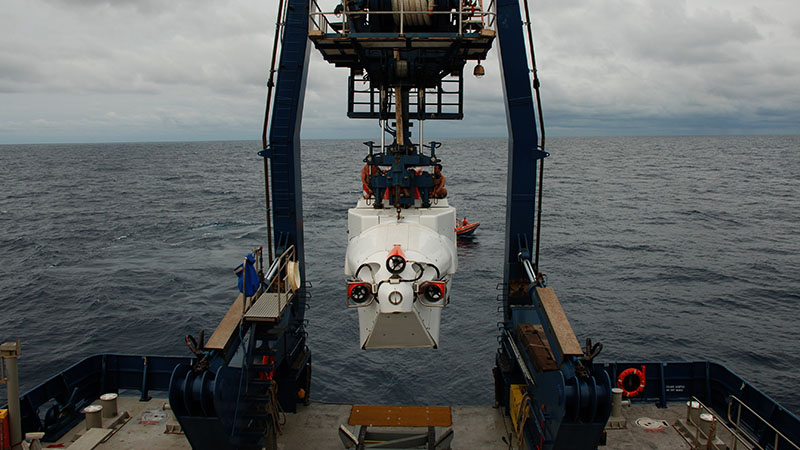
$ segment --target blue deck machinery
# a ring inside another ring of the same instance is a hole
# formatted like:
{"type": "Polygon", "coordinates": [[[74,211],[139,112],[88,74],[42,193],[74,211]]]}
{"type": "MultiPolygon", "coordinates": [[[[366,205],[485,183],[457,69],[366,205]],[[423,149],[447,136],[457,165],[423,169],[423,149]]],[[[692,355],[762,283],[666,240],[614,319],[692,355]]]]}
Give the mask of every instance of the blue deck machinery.
{"type": "Polygon", "coordinates": [[[368,142],[369,153],[363,160],[386,175],[371,178],[377,208],[393,206],[399,211],[413,202],[412,192],[418,192],[423,206],[428,205],[433,182],[429,173],[412,169],[440,163],[435,152],[440,143],[423,144],[423,125],[426,120],[455,120],[463,118],[463,74],[466,61],[477,61],[476,76],[483,70],[480,65],[497,37],[500,54],[509,136],[506,241],[503,292],[503,320],[499,327],[499,347],[494,371],[497,401],[511,414],[526,411],[513,419],[528,448],[594,448],[599,441],[610,411],[610,378],[603,370],[595,374],[590,355],[584,354],[551,288],[546,287],[534,255],[537,177],[546,156],[537,129],[538,80],[534,68],[530,20],[523,22],[522,13],[528,14],[527,1],[501,0],[484,5],[481,0],[346,0],[326,14],[315,0],[279,0],[278,15],[268,89],[262,152],[267,190],[268,264],[258,264],[263,255],[256,251],[252,272],[267,280],[240,296],[208,343],[186,338],[197,357],[194,364],[177,366],[170,384],[170,402],[193,448],[273,448],[278,426],[274,410],[295,411],[297,403],[307,401],[311,367],[310,351],[305,345],[304,311],[307,289],[303,282],[295,291],[283,286],[291,275],[305,279],[299,137],[311,41],[327,61],[350,70],[348,81],[348,117],[378,119],[383,136],[390,134],[392,142],[368,142]],[[272,320],[247,320],[246,305],[268,294],[273,297],[283,289],[292,299],[272,320]],[[412,120],[418,120],[417,137],[411,136],[412,120]],[[295,275],[288,274],[294,263],[295,275]]]}

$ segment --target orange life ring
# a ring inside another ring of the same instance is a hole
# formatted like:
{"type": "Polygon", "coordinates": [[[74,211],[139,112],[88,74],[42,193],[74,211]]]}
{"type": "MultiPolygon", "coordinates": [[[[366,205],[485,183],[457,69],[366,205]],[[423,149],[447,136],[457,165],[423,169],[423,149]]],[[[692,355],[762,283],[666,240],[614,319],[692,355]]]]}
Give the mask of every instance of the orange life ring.
{"type": "Polygon", "coordinates": [[[623,371],[619,376],[617,380],[617,386],[623,390],[623,394],[627,397],[635,397],[642,393],[646,384],[646,380],[644,371],[645,367],[643,365],[641,369],[633,368],[629,368],[623,371]],[[630,390],[625,387],[623,381],[631,375],[636,376],[639,380],[638,386],[634,389],[630,390]]]}

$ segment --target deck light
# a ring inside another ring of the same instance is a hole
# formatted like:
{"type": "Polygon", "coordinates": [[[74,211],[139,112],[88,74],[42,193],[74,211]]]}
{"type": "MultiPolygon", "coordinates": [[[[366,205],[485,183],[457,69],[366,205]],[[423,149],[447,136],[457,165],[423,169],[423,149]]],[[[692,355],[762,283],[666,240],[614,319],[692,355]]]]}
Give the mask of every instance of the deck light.
{"type": "Polygon", "coordinates": [[[475,67],[473,73],[473,75],[477,78],[481,78],[485,75],[485,71],[483,66],[481,65],[479,61],[475,67]]]}

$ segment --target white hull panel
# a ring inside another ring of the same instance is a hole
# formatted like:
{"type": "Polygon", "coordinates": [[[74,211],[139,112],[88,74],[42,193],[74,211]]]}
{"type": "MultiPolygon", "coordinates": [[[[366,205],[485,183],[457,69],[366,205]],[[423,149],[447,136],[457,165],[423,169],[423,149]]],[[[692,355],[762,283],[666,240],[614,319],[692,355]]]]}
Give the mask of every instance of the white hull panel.
{"type": "Polygon", "coordinates": [[[439,334],[441,311],[448,302],[451,279],[457,268],[454,225],[457,212],[443,200],[431,208],[411,208],[402,210],[399,221],[395,209],[374,209],[362,199],[358,206],[348,211],[348,231],[349,239],[345,261],[345,272],[351,283],[359,282],[368,283],[372,290],[371,300],[359,306],[360,346],[365,349],[378,348],[438,348],[439,334]],[[427,282],[438,282],[446,286],[443,298],[432,301],[421,292],[427,282]],[[407,262],[403,269],[392,273],[387,267],[387,258],[399,248],[407,262]]]}

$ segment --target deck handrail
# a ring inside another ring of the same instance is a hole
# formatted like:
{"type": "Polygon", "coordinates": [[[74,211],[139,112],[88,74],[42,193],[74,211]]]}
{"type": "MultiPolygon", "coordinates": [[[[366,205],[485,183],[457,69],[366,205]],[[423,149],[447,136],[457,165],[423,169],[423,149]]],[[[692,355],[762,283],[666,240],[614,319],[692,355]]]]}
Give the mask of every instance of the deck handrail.
{"type": "MultiPolygon", "coordinates": [[[[747,408],[745,409],[762,422],[762,424],[766,426],[774,432],[774,441],[772,449],[774,450],[778,450],[779,446],[779,438],[782,439],[796,450],[800,450],[800,447],[773,426],[765,419],[736,396],[731,394],[729,397],[727,412],[729,422],[735,426],[736,430],[741,432],[750,437],[748,433],[741,426],[741,417],[742,407],[747,408]],[[736,420],[734,421],[731,415],[734,401],[738,404],[737,407],[736,420]]],[[[751,444],[762,450],[765,448],[760,445],[752,439],[751,444]]],[[[736,450],[736,443],[734,443],[734,450],[736,450]]]]}
{"type": "Polygon", "coordinates": [[[488,7],[486,9],[487,13],[485,16],[487,28],[493,29],[496,21],[497,16],[496,11],[496,4],[495,0],[491,0],[488,7]]]}
{"type": "Polygon", "coordinates": [[[291,289],[289,285],[288,272],[286,275],[286,283],[279,282],[284,278],[283,274],[287,271],[287,267],[290,262],[294,262],[295,258],[295,245],[290,245],[281,255],[277,257],[265,275],[265,280],[269,278],[269,282],[262,292],[269,292],[274,287],[275,291],[278,295],[278,299],[279,311],[282,311],[283,307],[282,296],[285,297],[286,305],[290,301],[289,292],[291,289]]]}
{"type": "MultiPolygon", "coordinates": [[[[723,419],[709,407],[704,404],[697,397],[692,396],[689,402],[696,402],[705,412],[710,414],[714,417],[711,434],[712,436],[716,435],[715,430],[716,423],[720,425],[728,431],[730,435],[734,437],[733,449],[736,449],[738,444],[740,441],[746,445],[753,445],[754,443],[752,438],[745,432],[744,437],[726,425],[723,419]]],[[[707,440],[706,447],[708,449],[717,448],[717,447],[705,432],[701,428],[699,424],[695,424],[696,430],[695,429],[693,448],[699,448],[699,439],[700,435],[707,440]]],[[[687,422],[691,421],[691,420],[687,409],[687,422]]]]}
{"type": "Polygon", "coordinates": [[[328,29],[328,28],[333,29],[333,27],[331,23],[326,16],[330,14],[336,14],[332,12],[328,13],[323,12],[316,0],[310,0],[309,9],[309,29],[314,29],[322,31],[325,33],[328,29]],[[319,17],[324,21],[325,27],[323,28],[320,24],[315,21],[315,16],[319,17]]]}
{"type": "Polygon", "coordinates": [[[346,5],[343,11],[323,11],[316,0],[309,0],[309,30],[321,32],[328,35],[328,30],[332,30],[341,36],[349,35],[348,20],[349,16],[378,15],[398,15],[400,19],[398,35],[403,35],[405,31],[405,17],[409,15],[417,15],[421,14],[432,15],[457,15],[457,33],[459,37],[465,34],[465,30],[476,23],[465,19],[464,15],[468,13],[470,18],[480,18],[480,29],[493,29],[496,20],[495,1],[491,0],[488,7],[484,9],[481,0],[478,8],[474,8],[468,12],[463,9],[463,2],[459,2],[459,7],[457,11],[450,10],[444,11],[404,11],[404,2],[400,2],[401,9],[397,11],[348,11],[346,5]],[[331,16],[342,16],[342,25],[340,30],[336,30],[332,22],[327,18],[331,16]]]}
{"type": "MultiPolygon", "coordinates": [[[[701,407],[704,412],[711,414],[714,418],[713,427],[717,424],[721,425],[734,439],[732,449],[737,450],[738,446],[740,442],[750,449],[766,450],[766,447],[761,446],[754,437],[741,426],[741,405],[745,408],[762,422],[766,426],[770,428],[775,434],[773,445],[769,450],[778,450],[779,438],[781,438],[795,449],[800,450],[800,448],[743,402],[735,396],[731,394],[729,398],[727,412],[727,422],[711,408],[707,406],[696,397],[692,396],[690,401],[695,402],[701,407]],[[739,407],[737,414],[736,420],[733,419],[731,412],[734,400],[738,403],[739,407]]],[[[700,448],[699,439],[700,436],[707,440],[706,445],[707,449],[716,449],[717,445],[702,431],[700,425],[695,423],[696,429],[694,435],[694,448],[700,448]]],[[[688,410],[687,411],[687,422],[691,421],[688,410]]],[[[713,436],[717,433],[713,432],[709,433],[713,436]]]]}

